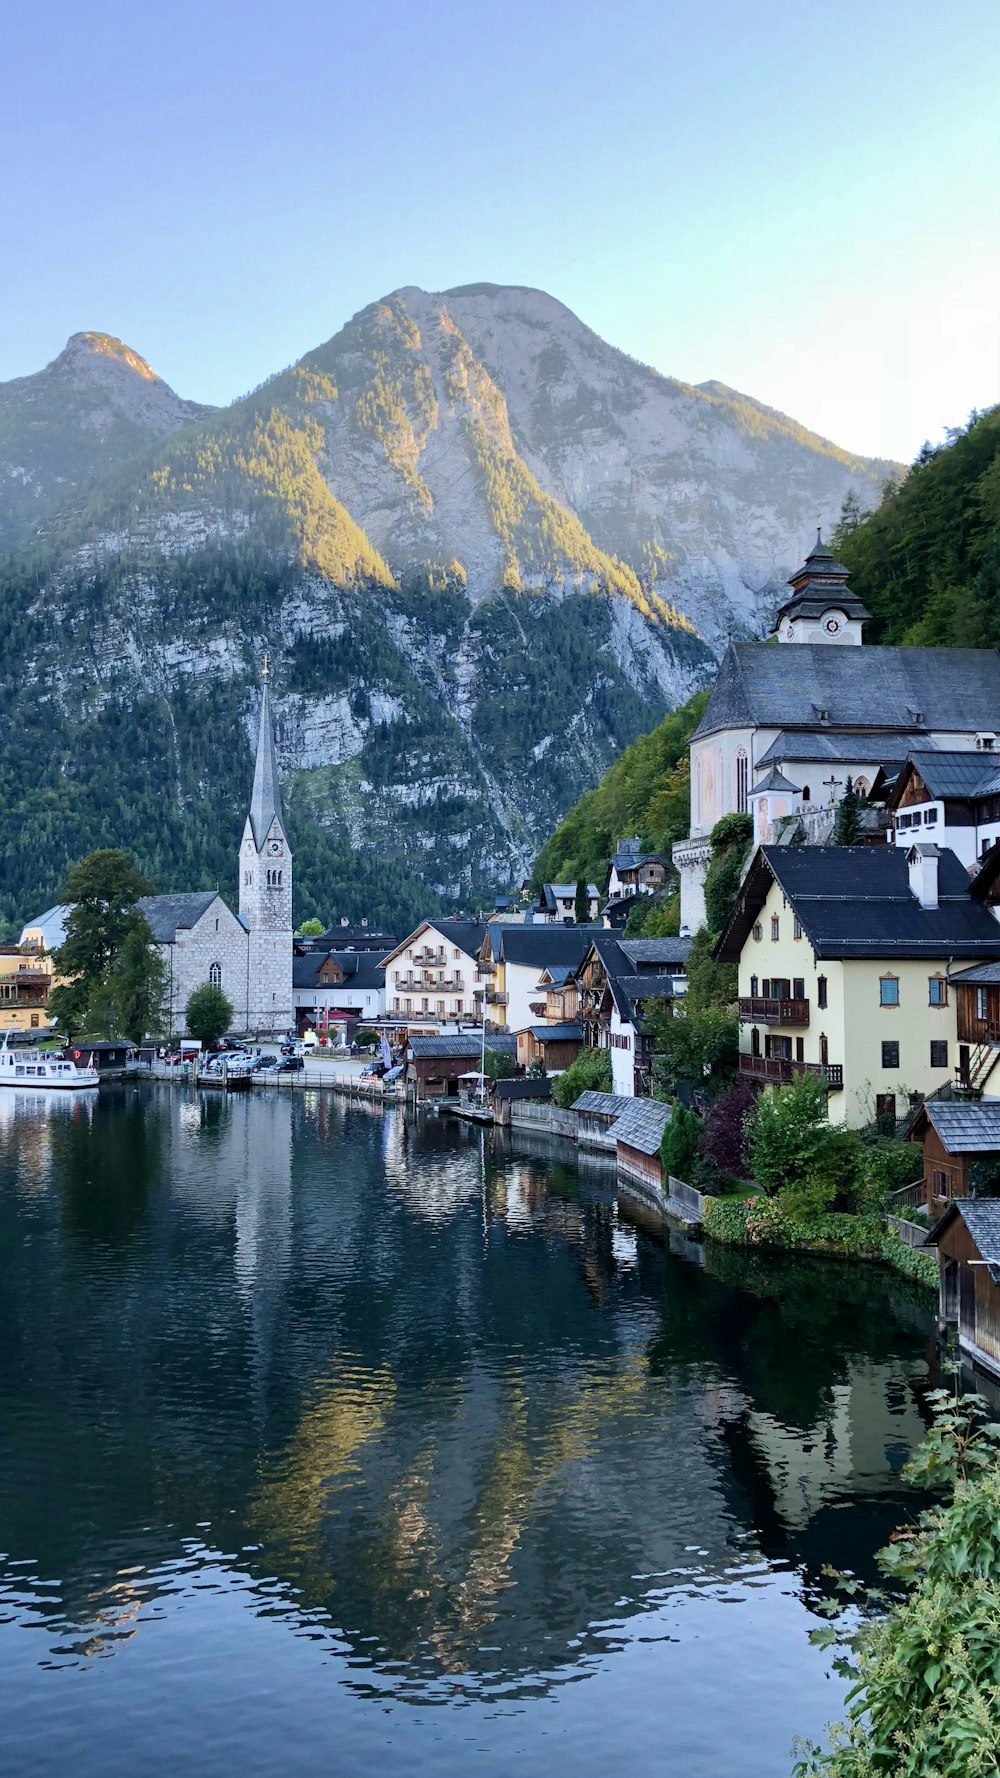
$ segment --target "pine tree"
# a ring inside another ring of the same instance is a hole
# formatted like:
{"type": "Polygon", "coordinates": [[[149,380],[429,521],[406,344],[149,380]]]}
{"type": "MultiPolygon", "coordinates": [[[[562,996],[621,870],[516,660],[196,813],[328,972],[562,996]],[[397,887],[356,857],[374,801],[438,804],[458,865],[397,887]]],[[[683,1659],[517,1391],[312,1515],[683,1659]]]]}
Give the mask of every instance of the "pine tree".
{"type": "Polygon", "coordinates": [[[590,900],[588,886],[586,880],[581,878],[576,883],[574,914],[577,924],[585,924],[589,922],[590,914],[590,900]]]}
{"type": "Polygon", "coordinates": [[[844,795],[838,807],[832,843],[839,846],[853,846],[862,842],[861,800],[854,788],[852,779],[848,777],[844,795]]]}

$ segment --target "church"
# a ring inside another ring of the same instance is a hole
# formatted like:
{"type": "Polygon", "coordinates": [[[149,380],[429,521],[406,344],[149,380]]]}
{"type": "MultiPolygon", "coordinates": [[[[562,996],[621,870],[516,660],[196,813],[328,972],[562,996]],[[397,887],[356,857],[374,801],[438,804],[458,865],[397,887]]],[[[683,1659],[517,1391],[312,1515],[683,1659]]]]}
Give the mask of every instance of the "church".
{"type": "Polygon", "coordinates": [[[827,810],[842,798],[848,778],[863,795],[898,772],[912,752],[989,752],[1000,748],[1000,653],[992,650],[867,646],[862,629],[870,614],[848,584],[848,570],[834,560],[818,532],[815,547],[789,583],[791,594],[777,613],[768,642],[729,644],[705,711],[690,743],[691,789],[691,836],[673,846],[673,859],[681,880],[681,932],[694,933],[705,921],[704,886],[713,826],[727,813],[742,812],[753,816],[755,843],[771,843],[782,818],[827,810]]]}
{"type": "MultiPolygon", "coordinates": [[[[170,1031],[182,1035],[186,1031],[185,1008],[192,991],[208,981],[221,988],[234,1008],[233,1030],[249,1034],[284,1033],[294,1026],[293,989],[292,857],[283,819],[267,677],[265,668],[251,801],[239,849],[238,915],[215,890],[143,897],[138,904],[150,927],[165,966],[170,1031]]],[[[21,943],[42,943],[49,951],[62,942],[67,908],[53,908],[23,929],[21,943]]]]}

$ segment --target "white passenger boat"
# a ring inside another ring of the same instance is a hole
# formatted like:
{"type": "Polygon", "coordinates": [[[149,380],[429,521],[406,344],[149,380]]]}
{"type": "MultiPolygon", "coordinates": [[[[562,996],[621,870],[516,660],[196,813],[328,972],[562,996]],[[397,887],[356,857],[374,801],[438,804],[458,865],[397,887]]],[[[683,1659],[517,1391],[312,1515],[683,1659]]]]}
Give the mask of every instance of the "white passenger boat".
{"type": "Polygon", "coordinates": [[[99,1085],[99,1075],[96,1069],[89,1067],[78,1067],[74,1062],[30,1048],[19,1048],[11,1045],[9,1032],[0,1046],[0,1087],[15,1087],[19,1089],[72,1090],[95,1088],[99,1085]]]}

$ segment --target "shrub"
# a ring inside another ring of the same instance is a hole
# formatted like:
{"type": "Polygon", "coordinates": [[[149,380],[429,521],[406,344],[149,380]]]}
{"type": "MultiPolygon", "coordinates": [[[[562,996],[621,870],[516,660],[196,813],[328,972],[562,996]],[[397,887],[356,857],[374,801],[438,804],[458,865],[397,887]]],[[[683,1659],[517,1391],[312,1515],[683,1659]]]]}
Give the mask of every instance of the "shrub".
{"type": "Polygon", "coordinates": [[[569,1109],[582,1092],[590,1090],[610,1092],[612,1083],[612,1075],[610,1051],[602,1049],[584,1049],[564,1072],[553,1078],[552,1097],[556,1104],[565,1109],[569,1109]]]}
{"type": "Polygon", "coordinates": [[[738,1079],[710,1108],[704,1119],[701,1140],[701,1151],[721,1173],[740,1177],[745,1169],[745,1143],[747,1123],[755,1107],[755,1095],[748,1081],[738,1079]]]}
{"type": "Polygon", "coordinates": [[[692,1171],[698,1154],[701,1125],[695,1114],[676,1101],[672,1106],[670,1120],[665,1126],[661,1140],[660,1152],[664,1175],[674,1177],[690,1184],[692,1171]]]}
{"type": "Polygon", "coordinates": [[[206,982],[194,990],[187,1001],[185,1016],[188,1031],[193,1038],[200,1041],[205,1049],[211,1049],[215,1044],[231,1027],[234,1015],[232,1005],[221,989],[213,984],[206,982]]]}
{"type": "Polygon", "coordinates": [[[747,1133],[748,1157],[754,1179],[769,1196],[787,1189],[795,1189],[819,1167],[830,1129],[826,1119],[826,1094],[823,1083],[813,1076],[798,1073],[787,1086],[769,1089],[759,1099],[747,1133]]]}
{"type": "Polygon", "coordinates": [[[915,1144],[891,1138],[881,1138],[863,1149],[858,1162],[854,1205],[861,1214],[876,1214],[884,1212],[890,1194],[918,1179],[922,1171],[922,1150],[915,1144]]]}

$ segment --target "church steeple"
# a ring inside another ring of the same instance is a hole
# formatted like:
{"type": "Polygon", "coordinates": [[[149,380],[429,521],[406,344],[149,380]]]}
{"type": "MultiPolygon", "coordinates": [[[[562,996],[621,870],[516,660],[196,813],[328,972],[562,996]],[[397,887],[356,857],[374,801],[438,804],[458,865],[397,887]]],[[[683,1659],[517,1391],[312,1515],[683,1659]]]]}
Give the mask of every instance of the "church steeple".
{"type": "Polygon", "coordinates": [[[835,560],[830,550],[824,546],[819,525],[815,545],[802,566],[789,580],[792,595],[778,611],[771,631],[783,642],[858,644],[862,642],[862,625],[870,616],[862,601],[848,586],[849,569],[835,560]]]}
{"type": "Polygon", "coordinates": [[[257,851],[261,849],[275,819],[283,826],[280,792],[280,781],[277,763],[269,696],[267,660],[265,656],[261,705],[254,776],[249,818],[257,851]]]}
{"type": "Polygon", "coordinates": [[[291,959],[292,955],[292,857],[284,826],[267,665],[265,656],[252,794],[240,848],[239,917],[248,935],[248,1001],[251,1026],[262,1029],[287,1029],[292,1019],[291,959]]]}

